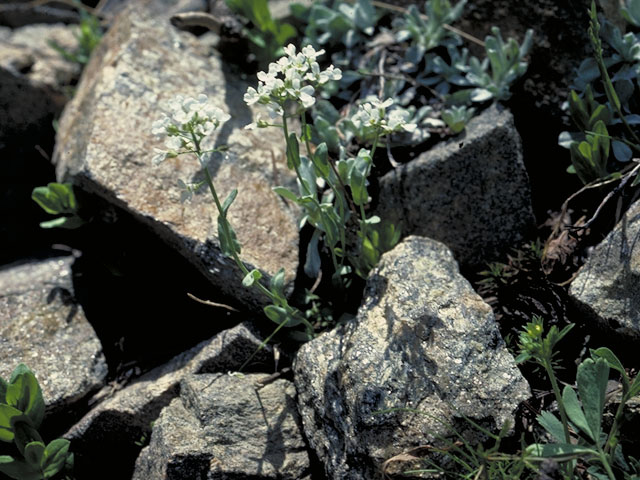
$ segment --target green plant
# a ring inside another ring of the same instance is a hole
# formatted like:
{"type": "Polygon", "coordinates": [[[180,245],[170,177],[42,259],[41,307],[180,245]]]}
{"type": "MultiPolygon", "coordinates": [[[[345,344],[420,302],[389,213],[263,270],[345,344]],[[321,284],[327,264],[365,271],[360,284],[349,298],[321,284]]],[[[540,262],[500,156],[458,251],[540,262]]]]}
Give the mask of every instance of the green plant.
{"type": "Polygon", "coordinates": [[[468,122],[473,116],[476,110],[463,105],[461,106],[453,106],[444,110],[441,115],[443,120],[452,133],[457,134],[464,130],[468,122]]]}
{"type": "Polygon", "coordinates": [[[250,21],[252,26],[244,29],[244,33],[250,41],[250,45],[261,67],[265,67],[270,62],[283,54],[283,48],[287,41],[296,36],[296,29],[290,24],[277,21],[273,19],[269,10],[267,0],[226,0],[227,5],[233,10],[246,18],[250,21]]]}
{"type": "Polygon", "coordinates": [[[14,370],[8,382],[0,378],[0,441],[13,443],[21,456],[0,455],[0,472],[14,479],[21,480],[38,480],[52,478],[66,467],[73,465],[73,456],[69,451],[69,441],[65,439],[56,439],[46,445],[37,430],[41,424],[44,417],[45,407],[41,389],[32,371],[23,364],[19,364],[14,370]]]}
{"type": "MultiPolygon", "coordinates": [[[[231,117],[216,107],[209,104],[206,95],[200,95],[197,99],[178,96],[168,105],[171,111],[169,115],[165,114],[153,124],[152,133],[164,137],[166,150],[157,149],[152,162],[157,165],[166,159],[190,153],[196,157],[205,174],[205,181],[210,191],[218,212],[218,237],[221,253],[233,259],[244,276],[242,283],[245,287],[255,287],[265,295],[272,303],[263,308],[265,315],[279,325],[274,333],[284,326],[293,327],[302,324],[307,327],[307,335],[312,336],[313,327],[297,309],[289,305],[284,292],[284,268],[271,278],[268,288],[261,282],[262,274],[256,269],[249,271],[240,259],[241,247],[234,230],[227,218],[228,211],[239,192],[235,189],[221,202],[206,163],[207,158],[221,149],[207,147],[210,136],[220,125],[231,117]]],[[[189,195],[193,192],[193,187],[187,187],[189,195]]],[[[184,182],[179,182],[182,187],[186,186],[184,182]]],[[[186,199],[183,193],[182,200],[186,199]]]]}
{"type": "Polygon", "coordinates": [[[74,194],[72,185],[68,183],[62,184],[53,182],[48,185],[34,188],[32,192],[32,199],[46,212],[53,215],[64,215],[64,216],[48,221],[40,223],[40,228],[52,228],[57,227],[71,229],[77,228],[85,222],[77,215],[78,205],[74,194]]]}
{"type": "MultiPolygon", "coordinates": [[[[577,174],[581,181],[586,184],[614,176],[621,177],[636,173],[629,163],[635,151],[640,151],[640,140],[634,128],[640,121],[640,115],[635,113],[640,107],[637,98],[638,65],[640,65],[640,40],[637,35],[631,32],[624,34],[606,19],[598,20],[595,3],[591,3],[589,32],[594,55],[581,63],[567,105],[573,121],[580,132],[561,132],[557,143],[571,151],[571,165],[567,171],[577,174]],[[609,46],[613,54],[606,56],[601,37],[609,46]]],[[[637,2],[628,2],[628,9],[623,9],[624,17],[633,24],[633,14],[638,10],[637,2]]],[[[634,184],[639,181],[637,175],[634,184]]]]}
{"type": "Polygon", "coordinates": [[[471,91],[471,101],[480,102],[493,98],[500,100],[508,100],[511,95],[509,88],[512,83],[526,72],[527,64],[524,60],[532,45],[533,33],[531,29],[527,30],[523,42],[520,46],[515,39],[511,38],[505,43],[498,27],[491,27],[492,35],[488,35],[485,40],[486,57],[482,62],[475,57],[471,57],[469,61],[469,70],[467,74],[467,80],[476,88],[471,91]]]}
{"type": "Polygon", "coordinates": [[[74,33],[77,43],[75,50],[69,51],[52,40],[47,43],[62,56],[66,60],[83,66],[88,63],[91,53],[101,40],[103,33],[99,18],[86,12],[83,8],[79,8],[80,16],[80,24],[74,33]]]}
{"type": "Polygon", "coordinates": [[[535,459],[551,459],[563,464],[567,475],[571,476],[578,459],[588,465],[587,472],[595,478],[614,480],[621,475],[627,480],[640,478],[633,471],[636,462],[632,459],[628,462],[623,455],[619,440],[619,431],[624,418],[623,413],[625,405],[632,397],[640,393],[640,381],[630,379],[621,363],[612,351],[607,348],[591,349],[591,358],[584,360],[578,367],[576,377],[577,391],[568,384],[560,391],[555,375],[553,361],[555,345],[566,335],[573,325],[569,325],[560,332],[554,325],[545,337],[542,319],[538,317],[527,325],[520,338],[521,354],[516,358],[519,362],[533,360],[544,368],[550,380],[557,403],[560,419],[546,411],[537,417],[539,423],[551,437],[552,443],[536,443],[528,446],[525,451],[535,459]],[[603,418],[610,368],[617,370],[621,376],[623,392],[609,432],[604,431],[603,418]]]}

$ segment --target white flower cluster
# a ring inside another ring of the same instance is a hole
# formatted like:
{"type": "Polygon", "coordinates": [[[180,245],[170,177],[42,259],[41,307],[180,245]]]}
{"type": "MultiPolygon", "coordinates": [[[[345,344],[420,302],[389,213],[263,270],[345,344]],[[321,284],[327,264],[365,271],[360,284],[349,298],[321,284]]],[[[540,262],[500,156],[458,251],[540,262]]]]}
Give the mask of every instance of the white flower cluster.
{"type": "Polygon", "coordinates": [[[194,143],[194,135],[198,142],[210,134],[223,123],[230,119],[230,115],[219,108],[210,104],[206,95],[200,94],[197,99],[179,95],[169,102],[168,107],[169,113],[163,113],[163,117],[152,124],[152,134],[159,136],[165,136],[165,146],[169,151],[160,150],[156,148],[152,162],[155,166],[164,160],[178,155],[181,148],[190,151],[194,151],[196,147],[194,143]]]}
{"type": "MultiPolygon", "coordinates": [[[[331,65],[326,69],[321,71],[316,58],[324,53],[324,50],[317,51],[311,46],[304,46],[301,52],[296,53],[296,47],[290,43],[284,50],[286,55],[275,62],[270,64],[267,72],[259,72],[257,76],[259,80],[258,88],[249,87],[244,96],[244,101],[249,105],[257,103],[266,105],[271,119],[282,115],[284,103],[288,100],[295,101],[306,109],[312,106],[315,102],[314,94],[316,88],[332,80],[339,80],[342,76],[341,70],[331,65]]],[[[254,124],[249,127],[259,127],[268,126],[266,122],[260,120],[254,124]]]]}
{"type": "Polygon", "coordinates": [[[403,130],[409,132],[414,131],[418,126],[413,123],[408,123],[409,112],[401,108],[397,108],[390,111],[387,116],[386,109],[394,104],[393,99],[389,98],[382,102],[378,99],[374,97],[370,97],[363,103],[359,105],[358,110],[350,119],[358,129],[366,129],[379,130],[383,134],[389,134],[403,130]]]}

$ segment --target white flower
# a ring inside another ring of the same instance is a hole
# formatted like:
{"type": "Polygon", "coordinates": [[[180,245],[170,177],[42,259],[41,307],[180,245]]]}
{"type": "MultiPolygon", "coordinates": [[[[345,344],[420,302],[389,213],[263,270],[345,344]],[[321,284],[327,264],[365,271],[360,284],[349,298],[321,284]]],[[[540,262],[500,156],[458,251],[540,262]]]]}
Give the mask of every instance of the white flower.
{"type": "Polygon", "coordinates": [[[165,115],[160,119],[155,121],[152,125],[152,133],[155,135],[165,135],[167,132],[167,127],[171,124],[169,117],[165,115]]]}
{"type": "Polygon", "coordinates": [[[183,145],[182,141],[179,137],[175,136],[169,136],[165,141],[165,146],[171,151],[176,151],[180,149],[183,145]]]}
{"type": "Polygon", "coordinates": [[[154,152],[155,154],[152,158],[152,163],[155,167],[156,166],[163,162],[167,157],[167,152],[161,150],[156,148],[154,148],[154,152]]]}
{"type": "Polygon", "coordinates": [[[414,131],[418,126],[414,123],[407,123],[410,114],[406,110],[398,109],[394,109],[389,113],[388,120],[387,130],[389,133],[396,132],[403,129],[408,132],[414,131]]]}
{"type": "Polygon", "coordinates": [[[247,105],[252,105],[256,103],[260,100],[260,96],[256,90],[256,89],[252,87],[248,87],[247,91],[244,95],[244,100],[247,105]]]}

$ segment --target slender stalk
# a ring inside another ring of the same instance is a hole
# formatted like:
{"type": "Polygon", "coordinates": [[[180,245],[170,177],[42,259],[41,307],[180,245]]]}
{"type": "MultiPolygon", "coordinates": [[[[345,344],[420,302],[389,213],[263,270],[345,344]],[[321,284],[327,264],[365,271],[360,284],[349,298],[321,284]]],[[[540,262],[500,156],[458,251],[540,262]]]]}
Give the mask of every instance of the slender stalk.
{"type": "Polygon", "coordinates": [[[568,420],[565,408],[560,390],[558,385],[557,380],[550,361],[546,357],[542,363],[545,370],[550,380],[554,394],[558,403],[558,409],[560,413],[566,443],[570,443],[570,435],[568,425],[568,420]]]}

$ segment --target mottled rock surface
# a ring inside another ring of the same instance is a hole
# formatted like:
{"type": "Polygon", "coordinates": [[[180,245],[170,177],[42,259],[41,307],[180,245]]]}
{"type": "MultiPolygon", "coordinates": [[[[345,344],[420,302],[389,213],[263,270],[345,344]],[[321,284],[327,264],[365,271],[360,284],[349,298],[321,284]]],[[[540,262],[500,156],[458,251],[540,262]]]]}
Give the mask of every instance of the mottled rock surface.
{"type": "MultiPolygon", "coordinates": [[[[150,435],[152,422],[156,420],[161,410],[180,394],[180,380],[189,374],[220,372],[239,369],[244,362],[261,344],[262,340],[256,336],[249,323],[244,323],[221,333],[174,358],[169,362],[149,372],[96,406],[65,434],[65,438],[72,440],[72,447],[76,457],[76,473],[90,476],[97,458],[103,465],[102,474],[111,478],[121,478],[130,477],[136,457],[141,449],[139,442],[142,437],[150,435]],[[107,461],[116,451],[119,458],[118,462],[107,461]]],[[[271,348],[267,347],[255,355],[249,368],[271,371],[273,356],[271,348]]],[[[107,386],[102,394],[110,394],[107,386]]]]}
{"type": "Polygon", "coordinates": [[[73,101],[69,103],[60,121],[54,158],[58,180],[70,180],[79,188],[98,195],[133,214],[201,270],[222,293],[253,305],[261,305],[265,301],[258,291],[241,286],[242,275],[231,261],[221,254],[217,238],[217,213],[207,188],[198,192],[189,205],[181,203],[177,179],[194,183],[204,180],[204,175],[196,159],[187,155],[172,158],[155,168],[151,162],[154,147],[163,149],[164,143],[152,135],[151,126],[167,103],[177,95],[194,96],[205,92],[212,103],[233,115],[216,134],[215,145],[229,147],[224,155],[214,156],[208,165],[220,197],[224,198],[235,187],[240,194],[227,215],[243,246],[241,257],[249,268],[258,267],[270,276],[284,266],[290,281],[296,270],[298,258],[297,214],[270,190],[276,184],[289,182],[293,177],[285,170],[283,133],[275,129],[252,131],[244,130],[244,126],[252,122],[254,113],[242,100],[248,85],[221,63],[216,55],[208,57],[192,35],[177,31],[165,20],[142,20],[142,15],[132,10],[120,15],[104,38],[86,69],[73,101]]]}
{"type": "Polygon", "coordinates": [[[175,399],[162,412],[154,425],[150,445],[143,450],[136,464],[134,479],[224,479],[246,478],[259,479],[301,479],[309,473],[309,460],[300,428],[295,399],[296,390],[290,381],[279,379],[259,389],[254,384],[265,375],[249,374],[239,378],[223,374],[204,374],[185,377],[181,383],[180,398],[175,399]]]}
{"type": "Polygon", "coordinates": [[[74,404],[102,386],[107,374],[107,367],[100,343],[80,306],[76,304],[73,295],[71,266],[73,257],[63,257],[41,262],[24,264],[0,271],[0,377],[7,379],[20,361],[33,370],[42,388],[48,413],[71,408],[74,404]]]}
{"type": "Polygon", "coordinates": [[[47,42],[52,41],[71,51],[78,44],[73,35],[73,28],[62,24],[54,25],[33,25],[20,28],[0,36],[0,112],[0,141],[9,139],[10,135],[24,132],[30,129],[34,131],[44,128],[49,128],[54,117],[61,112],[67,100],[65,89],[70,87],[79,78],[80,70],[78,65],[64,60],[47,42]]]}
{"type": "Polygon", "coordinates": [[[640,340],[640,201],[636,201],[629,209],[614,229],[595,249],[570,286],[569,293],[590,319],[594,320],[619,333],[640,340]]]}
{"type": "Polygon", "coordinates": [[[523,239],[527,230],[533,226],[534,219],[531,204],[528,176],[523,163],[520,138],[514,126],[511,114],[498,106],[493,106],[469,122],[466,132],[421,154],[418,158],[391,171],[380,179],[380,194],[376,213],[383,219],[401,225],[404,236],[414,234],[439,240],[451,248],[457,260],[464,265],[483,264],[523,239]]]}
{"type": "Polygon", "coordinates": [[[459,274],[457,264],[448,248],[437,241],[411,236],[383,256],[380,266],[370,274],[361,308],[355,320],[302,346],[294,363],[295,381],[299,397],[299,406],[306,435],[325,467],[329,478],[352,479],[374,478],[385,460],[408,449],[433,442],[436,434],[450,434],[442,422],[453,424],[460,431],[469,430],[469,425],[460,420],[460,414],[473,418],[491,429],[499,428],[511,418],[516,406],[530,395],[528,385],[518,370],[499,333],[491,309],[473,290],[470,284],[459,274]],[[376,412],[393,408],[417,409],[427,415],[403,412],[381,414],[376,412]]]}

